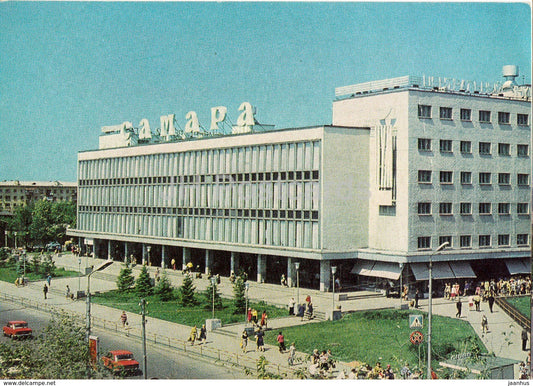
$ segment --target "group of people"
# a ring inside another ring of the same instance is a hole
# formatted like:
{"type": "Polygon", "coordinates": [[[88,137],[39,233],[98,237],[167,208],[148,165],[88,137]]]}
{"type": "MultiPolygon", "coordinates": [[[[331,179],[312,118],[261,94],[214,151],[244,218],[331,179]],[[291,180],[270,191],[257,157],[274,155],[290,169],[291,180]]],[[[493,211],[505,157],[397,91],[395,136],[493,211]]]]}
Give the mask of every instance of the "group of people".
{"type": "Polygon", "coordinates": [[[336,366],[336,362],[332,355],[331,350],[322,350],[320,353],[318,349],[314,349],[313,353],[311,356],[311,363],[309,367],[309,373],[313,376],[324,377],[328,377],[336,366]]]}
{"type": "Polygon", "coordinates": [[[477,296],[484,300],[488,300],[489,296],[523,295],[531,293],[531,279],[528,275],[523,277],[501,278],[497,280],[493,279],[479,282],[467,281],[466,280],[462,287],[459,283],[445,283],[444,290],[444,297],[447,299],[454,300],[461,296],[477,296]]]}
{"type": "Polygon", "coordinates": [[[266,329],[267,327],[268,320],[268,316],[265,309],[262,313],[260,321],[258,318],[258,311],[254,309],[250,308],[248,308],[247,313],[247,323],[259,328],[260,329],[266,329]]]}
{"type": "Polygon", "coordinates": [[[207,331],[205,325],[201,325],[203,326],[198,330],[196,325],[192,327],[188,340],[188,342],[191,342],[191,345],[194,345],[196,341],[200,342],[200,343],[207,339],[207,331]]]}
{"type": "Polygon", "coordinates": [[[288,305],[288,312],[290,316],[294,315],[301,318],[302,321],[306,319],[310,321],[313,317],[314,308],[309,294],[306,298],[305,304],[296,304],[296,303],[293,297],[289,300],[288,305]]]}

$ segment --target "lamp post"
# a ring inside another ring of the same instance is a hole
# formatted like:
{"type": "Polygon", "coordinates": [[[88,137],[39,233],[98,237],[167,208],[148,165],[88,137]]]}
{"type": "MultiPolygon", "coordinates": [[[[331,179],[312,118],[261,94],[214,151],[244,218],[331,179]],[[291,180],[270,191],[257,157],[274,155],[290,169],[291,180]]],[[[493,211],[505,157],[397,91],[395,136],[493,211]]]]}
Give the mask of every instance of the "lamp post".
{"type": "Polygon", "coordinates": [[[17,233],[15,230],[14,234],[15,244],[15,251],[17,248],[17,233]]]}
{"type": "Polygon", "coordinates": [[[246,297],[245,308],[245,322],[247,322],[248,318],[247,320],[248,303],[248,296],[249,284],[247,281],[245,284],[246,297]]]}
{"type": "Polygon", "coordinates": [[[79,272],[78,279],[79,279],[78,282],[78,291],[80,291],[81,287],[81,257],[79,257],[78,260],[79,269],[78,272],[79,272]]]}
{"type": "Polygon", "coordinates": [[[300,264],[299,262],[295,262],[294,264],[297,274],[297,305],[298,307],[300,303],[299,298],[299,268],[300,264]]]}
{"type": "Polygon", "coordinates": [[[111,260],[107,260],[87,275],[87,286],[86,309],[86,340],[88,343],[90,334],[91,326],[91,318],[90,314],[91,310],[91,301],[90,296],[91,298],[90,289],[90,278],[93,273],[100,271],[104,269],[113,263],[113,261],[111,260]]]}
{"type": "Polygon", "coordinates": [[[147,265],[150,266],[151,266],[151,246],[149,246],[151,245],[147,246],[148,261],[147,265]]]}
{"type": "Polygon", "coordinates": [[[214,320],[215,314],[215,291],[216,281],[216,277],[212,276],[214,277],[211,277],[212,291],[212,317],[214,320]]]}
{"type": "Polygon", "coordinates": [[[333,318],[333,312],[335,309],[335,274],[337,270],[337,268],[336,266],[332,266],[331,268],[332,276],[332,289],[333,287],[332,296],[332,320],[333,318]]]}
{"type": "Polygon", "coordinates": [[[402,302],[403,288],[402,277],[403,267],[403,263],[399,263],[400,271],[400,282],[399,289],[400,307],[400,311],[402,307],[402,302]]]}
{"type": "Polygon", "coordinates": [[[427,343],[428,349],[427,347],[428,352],[427,365],[427,380],[431,379],[431,340],[432,304],[432,257],[443,250],[449,245],[448,240],[439,246],[436,251],[430,254],[429,259],[429,272],[428,270],[429,278],[429,285],[428,308],[428,338],[427,343]]]}

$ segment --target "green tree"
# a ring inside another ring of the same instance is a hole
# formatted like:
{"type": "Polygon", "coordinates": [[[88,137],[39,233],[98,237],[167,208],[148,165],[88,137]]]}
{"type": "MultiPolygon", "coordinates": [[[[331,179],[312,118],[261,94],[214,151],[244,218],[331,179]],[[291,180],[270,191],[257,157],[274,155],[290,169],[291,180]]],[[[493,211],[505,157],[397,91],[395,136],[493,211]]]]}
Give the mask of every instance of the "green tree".
{"type": "Polygon", "coordinates": [[[205,303],[204,308],[207,309],[212,309],[213,303],[213,289],[214,291],[214,301],[215,309],[219,310],[223,308],[222,298],[221,297],[217,287],[216,283],[214,284],[214,288],[211,280],[209,280],[209,284],[207,288],[203,294],[205,303]]]}
{"type": "Polygon", "coordinates": [[[146,265],[143,265],[140,273],[135,283],[135,290],[139,297],[145,297],[151,295],[153,292],[153,288],[149,274],[146,265]]]}
{"type": "Polygon", "coordinates": [[[119,273],[119,274],[116,281],[118,290],[122,292],[130,290],[133,286],[135,282],[135,280],[133,275],[132,270],[127,264],[124,264],[123,267],[119,273]]]}
{"type": "Polygon", "coordinates": [[[44,256],[44,260],[41,265],[41,269],[42,273],[46,276],[50,275],[51,277],[55,276],[55,271],[56,267],[51,255],[49,254],[45,254],[44,256]]]}
{"type": "Polygon", "coordinates": [[[245,290],[245,283],[241,276],[238,276],[235,281],[233,286],[234,300],[233,302],[234,306],[234,314],[239,314],[245,312],[246,305],[245,290]]]}
{"type": "Polygon", "coordinates": [[[167,276],[165,271],[163,271],[162,275],[159,281],[156,285],[154,291],[154,293],[158,296],[161,301],[168,301],[174,299],[174,290],[167,276]]]}
{"type": "Polygon", "coordinates": [[[187,307],[196,305],[198,302],[195,296],[195,289],[192,278],[190,274],[186,274],[184,279],[182,285],[179,290],[180,296],[180,301],[182,305],[187,307]]]}
{"type": "Polygon", "coordinates": [[[32,256],[31,265],[31,269],[35,274],[39,274],[41,269],[41,261],[40,256],[39,254],[35,254],[32,256]]]}

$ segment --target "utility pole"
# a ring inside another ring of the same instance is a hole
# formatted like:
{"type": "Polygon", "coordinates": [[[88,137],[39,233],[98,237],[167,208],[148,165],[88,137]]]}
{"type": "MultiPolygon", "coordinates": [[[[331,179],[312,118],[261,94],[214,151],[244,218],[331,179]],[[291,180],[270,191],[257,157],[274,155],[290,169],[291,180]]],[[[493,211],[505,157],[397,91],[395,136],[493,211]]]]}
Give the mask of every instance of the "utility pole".
{"type": "Polygon", "coordinates": [[[147,365],[146,344],[146,336],[145,327],[146,321],[145,317],[146,313],[146,301],[143,297],[143,299],[141,299],[141,303],[142,325],[142,337],[143,359],[143,375],[144,379],[147,379],[147,365]]]}

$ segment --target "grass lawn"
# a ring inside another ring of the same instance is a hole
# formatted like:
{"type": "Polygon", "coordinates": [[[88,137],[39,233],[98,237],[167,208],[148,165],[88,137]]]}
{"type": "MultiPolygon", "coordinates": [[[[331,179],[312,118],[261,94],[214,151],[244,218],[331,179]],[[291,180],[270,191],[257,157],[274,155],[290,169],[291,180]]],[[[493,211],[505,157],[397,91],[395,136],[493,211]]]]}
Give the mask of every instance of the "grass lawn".
{"type": "MultiPolygon", "coordinates": [[[[205,319],[212,319],[211,301],[207,303],[201,294],[197,294],[197,299],[201,302],[198,306],[192,307],[182,307],[178,300],[174,300],[163,302],[156,296],[146,297],[148,316],[190,326],[196,325],[200,326],[205,323],[205,319]]],[[[95,303],[131,312],[140,312],[139,297],[133,292],[121,292],[114,290],[105,293],[97,294],[92,297],[92,301],[95,303]]],[[[245,318],[244,313],[238,314],[233,313],[232,299],[224,299],[223,297],[222,301],[224,308],[220,310],[215,309],[215,318],[220,319],[223,325],[238,322],[244,322],[245,318]]],[[[287,316],[287,310],[269,305],[262,303],[250,303],[249,306],[256,309],[260,318],[262,311],[266,310],[267,314],[270,319],[282,316],[287,316]]],[[[118,312],[116,319],[118,320],[118,312]]],[[[175,291],[177,297],[177,291],[175,291]]]]}
{"type": "MultiPolygon", "coordinates": [[[[15,282],[16,278],[22,276],[17,273],[15,264],[11,265],[0,267],[0,280],[8,282],[13,283],[15,282]]],[[[78,276],[80,273],[73,271],[68,271],[63,268],[55,268],[53,278],[64,277],[69,277],[78,276]]],[[[31,266],[28,264],[26,267],[26,278],[31,281],[45,279],[46,275],[43,273],[37,274],[31,271],[31,266]]]]}
{"type": "Polygon", "coordinates": [[[518,297],[506,298],[505,301],[506,301],[517,309],[521,314],[525,316],[531,320],[531,303],[530,296],[522,296],[518,297]]]}
{"type": "MultiPolygon", "coordinates": [[[[420,346],[413,345],[408,338],[413,331],[408,327],[408,316],[416,312],[405,310],[381,310],[379,311],[366,311],[349,314],[339,321],[314,323],[283,329],[286,345],[295,342],[297,350],[310,354],[314,349],[323,350],[331,349],[333,356],[341,361],[350,362],[355,360],[373,365],[379,360],[383,366],[390,364],[397,372],[407,361],[412,369],[419,366],[419,347],[422,367],[427,363],[427,314],[424,313],[424,327],[421,331],[424,335],[424,342],[420,346]]],[[[448,357],[454,351],[461,351],[464,346],[463,341],[469,337],[474,337],[483,352],[487,352],[484,346],[468,323],[464,321],[434,315],[432,319],[432,338],[433,368],[439,368],[438,361],[448,357]]],[[[276,345],[277,330],[273,330],[266,333],[265,342],[276,345]]]]}

